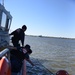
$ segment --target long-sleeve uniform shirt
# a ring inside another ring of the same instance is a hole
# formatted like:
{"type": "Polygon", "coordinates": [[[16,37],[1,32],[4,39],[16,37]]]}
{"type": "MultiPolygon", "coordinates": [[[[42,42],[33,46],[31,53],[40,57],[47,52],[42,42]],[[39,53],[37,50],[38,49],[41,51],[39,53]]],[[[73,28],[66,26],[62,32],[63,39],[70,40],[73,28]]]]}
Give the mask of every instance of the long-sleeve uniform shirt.
{"type": "Polygon", "coordinates": [[[20,71],[22,66],[22,61],[25,59],[29,59],[29,56],[27,52],[25,54],[21,48],[18,48],[18,50],[11,50],[10,52],[11,56],[10,54],[11,66],[11,70],[12,72],[16,72],[16,73],[20,71]]]}
{"type": "Polygon", "coordinates": [[[24,46],[24,42],[25,34],[23,30],[19,28],[19,29],[16,30],[11,33],[10,35],[13,35],[12,40],[14,43],[19,43],[19,40],[21,40],[22,46],[24,46]]]}

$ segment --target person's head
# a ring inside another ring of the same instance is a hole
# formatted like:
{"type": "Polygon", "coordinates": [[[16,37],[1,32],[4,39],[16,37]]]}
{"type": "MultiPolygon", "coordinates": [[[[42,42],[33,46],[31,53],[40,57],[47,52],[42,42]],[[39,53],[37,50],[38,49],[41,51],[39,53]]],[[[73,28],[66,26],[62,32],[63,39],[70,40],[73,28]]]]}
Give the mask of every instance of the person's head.
{"type": "Polygon", "coordinates": [[[28,54],[31,54],[32,52],[31,48],[30,50],[30,45],[26,44],[25,47],[26,49],[28,54]]]}
{"type": "Polygon", "coordinates": [[[27,27],[26,25],[23,25],[22,28],[23,31],[26,31],[27,27]]]}

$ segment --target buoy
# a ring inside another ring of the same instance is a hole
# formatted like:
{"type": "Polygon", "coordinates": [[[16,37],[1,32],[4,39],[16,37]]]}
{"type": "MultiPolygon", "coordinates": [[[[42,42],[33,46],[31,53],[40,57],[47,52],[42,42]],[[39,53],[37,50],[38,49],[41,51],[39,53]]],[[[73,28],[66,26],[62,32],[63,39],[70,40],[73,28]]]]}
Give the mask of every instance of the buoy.
{"type": "Polygon", "coordinates": [[[0,60],[0,75],[11,75],[11,71],[8,59],[4,56],[4,58],[3,56],[0,60]]]}
{"type": "Polygon", "coordinates": [[[57,75],[69,75],[67,71],[63,70],[59,70],[56,74],[57,75]]]}

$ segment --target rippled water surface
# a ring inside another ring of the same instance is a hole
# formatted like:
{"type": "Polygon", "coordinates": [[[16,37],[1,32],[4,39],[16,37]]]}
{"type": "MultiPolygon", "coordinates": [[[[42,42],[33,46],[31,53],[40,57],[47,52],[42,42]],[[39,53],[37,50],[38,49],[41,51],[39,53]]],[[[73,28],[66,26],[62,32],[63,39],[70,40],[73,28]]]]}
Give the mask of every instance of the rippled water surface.
{"type": "Polygon", "coordinates": [[[48,69],[54,73],[55,73],[59,70],[63,69],[67,71],[69,71],[67,72],[71,75],[75,75],[75,40],[73,39],[67,39],[53,38],[38,37],[30,36],[26,36],[25,44],[30,44],[33,51],[33,54],[32,52],[31,57],[38,59],[42,64],[43,65],[48,69]]]}

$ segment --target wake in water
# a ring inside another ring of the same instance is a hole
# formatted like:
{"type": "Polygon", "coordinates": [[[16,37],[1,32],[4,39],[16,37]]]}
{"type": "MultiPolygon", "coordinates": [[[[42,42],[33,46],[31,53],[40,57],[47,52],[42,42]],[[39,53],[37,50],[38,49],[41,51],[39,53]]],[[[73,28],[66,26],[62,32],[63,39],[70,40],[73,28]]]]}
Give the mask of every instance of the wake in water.
{"type": "Polygon", "coordinates": [[[27,62],[26,61],[27,74],[28,75],[54,75],[54,74],[47,70],[38,60],[39,59],[31,59],[35,65],[34,67],[32,66],[27,62]]]}

